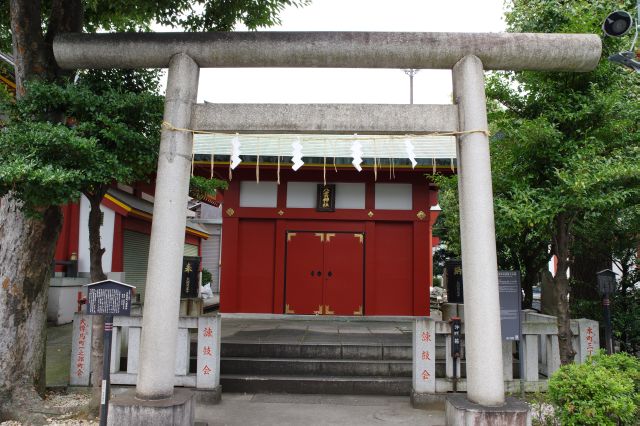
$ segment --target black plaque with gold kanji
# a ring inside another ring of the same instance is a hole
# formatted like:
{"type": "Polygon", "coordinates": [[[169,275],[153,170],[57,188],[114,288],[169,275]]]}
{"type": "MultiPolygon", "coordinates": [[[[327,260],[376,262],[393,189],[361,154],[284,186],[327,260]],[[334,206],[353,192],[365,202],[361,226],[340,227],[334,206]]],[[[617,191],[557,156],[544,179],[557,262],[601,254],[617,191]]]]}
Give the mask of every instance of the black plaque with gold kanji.
{"type": "Polygon", "coordinates": [[[444,268],[444,283],[447,290],[448,303],[464,303],[463,290],[463,281],[462,262],[459,260],[446,260],[444,268]]]}
{"type": "Polygon", "coordinates": [[[317,186],[317,196],[316,211],[321,212],[335,212],[335,206],[336,184],[330,184],[324,185],[319,183],[317,186]]]}
{"type": "Polygon", "coordinates": [[[181,298],[197,298],[199,291],[199,277],[200,257],[187,257],[186,255],[183,259],[181,291],[181,298]]]}

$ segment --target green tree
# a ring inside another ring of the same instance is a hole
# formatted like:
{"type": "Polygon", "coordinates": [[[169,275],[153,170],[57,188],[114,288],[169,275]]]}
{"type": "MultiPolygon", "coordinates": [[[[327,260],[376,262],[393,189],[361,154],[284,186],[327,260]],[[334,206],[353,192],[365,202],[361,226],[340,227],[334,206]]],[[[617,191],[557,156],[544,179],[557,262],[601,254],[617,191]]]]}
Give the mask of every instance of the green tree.
{"type": "MultiPolygon", "coordinates": [[[[571,344],[568,271],[575,261],[576,239],[580,237],[580,231],[601,214],[610,219],[608,227],[613,228],[620,213],[640,201],[640,149],[638,127],[640,117],[638,107],[638,77],[604,59],[594,71],[587,73],[546,73],[526,72],[497,74],[488,81],[487,94],[500,105],[491,114],[492,123],[504,134],[494,144],[496,156],[507,155],[502,163],[506,168],[498,172],[498,179],[505,177],[512,186],[511,194],[514,217],[522,233],[536,232],[541,236],[549,235],[550,254],[557,256],[558,268],[553,281],[558,320],[561,360],[563,364],[571,362],[574,354],[571,344]]],[[[619,7],[619,1],[576,1],[560,3],[544,0],[515,1],[505,16],[509,31],[526,32],[541,32],[598,33],[602,21],[607,12],[619,7]]],[[[603,58],[620,50],[622,41],[614,39],[603,39],[603,58]]],[[[606,222],[600,221],[600,226],[607,226],[606,222]]],[[[630,9],[635,5],[627,2],[630,9]]]]}
{"type": "MultiPolygon", "coordinates": [[[[68,0],[12,0],[0,2],[0,49],[14,52],[17,90],[17,112],[12,123],[2,135],[3,154],[0,158],[0,297],[0,346],[12,349],[0,351],[0,418],[28,415],[30,407],[38,406],[36,393],[44,390],[44,356],[47,291],[49,269],[61,223],[60,204],[76,199],[82,191],[97,198],[101,190],[100,185],[87,184],[93,178],[104,179],[110,174],[113,179],[119,179],[118,156],[100,149],[100,143],[117,141],[119,137],[134,137],[134,130],[122,124],[126,117],[111,121],[77,97],[72,88],[58,94],[72,98],[66,107],[77,108],[77,129],[64,126],[66,115],[51,98],[51,106],[34,112],[33,120],[24,113],[30,103],[40,103],[29,97],[33,79],[66,85],[76,73],[60,70],[53,57],[52,40],[59,33],[104,30],[147,30],[153,22],[192,30],[230,30],[240,21],[252,29],[278,23],[278,15],[285,6],[306,4],[307,0],[276,0],[265,2],[249,0],[226,1],[184,0],[138,1],[68,0]],[[100,128],[100,120],[115,127],[100,128]],[[13,153],[24,153],[22,159],[13,153]],[[87,119],[78,118],[86,112],[87,119]]],[[[126,94],[105,92],[97,102],[104,102],[109,108],[116,108],[116,98],[126,99],[126,94]]],[[[145,129],[147,136],[158,129],[145,129]]]]}
{"type": "MultiPolygon", "coordinates": [[[[571,343],[568,271],[574,264],[578,242],[595,227],[613,229],[630,214],[637,215],[640,194],[639,97],[638,76],[606,60],[609,54],[628,48],[629,40],[607,39],[603,40],[603,59],[593,72],[583,73],[501,72],[487,76],[490,126],[494,134],[491,143],[497,238],[500,263],[513,259],[523,272],[525,281],[536,275],[553,254],[557,257],[557,273],[553,279],[554,297],[558,319],[561,359],[563,364],[572,362],[574,352],[571,343]]],[[[600,26],[607,13],[621,7],[620,2],[602,0],[558,2],[547,0],[517,0],[509,3],[506,18],[508,31],[519,32],[576,33],[600,33],[600,26]]],[[[636,3],[625,2],[625,7],[632,11],[636,3]]],[[[455,221],[455,214],[446,213],[455,221]]]]}

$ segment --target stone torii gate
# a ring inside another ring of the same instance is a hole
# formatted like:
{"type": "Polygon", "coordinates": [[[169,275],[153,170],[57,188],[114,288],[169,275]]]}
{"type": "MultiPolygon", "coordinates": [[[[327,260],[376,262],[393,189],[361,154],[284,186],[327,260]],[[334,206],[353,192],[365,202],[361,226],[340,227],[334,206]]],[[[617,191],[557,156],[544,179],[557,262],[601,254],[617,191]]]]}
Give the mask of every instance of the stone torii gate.
{"type": "MultiPolygon", "coordinates": [[[[223,132],[404,134],[427,134],[433,132],[458,132],[457,140],[462,258],[465,280],[464,292],[467,359],[467,398],[472,403],[487,407],[497,407],[505,404],[491,172],[483,70],[589,71],[596,67],[601,55],[601,42],[597,35],[495,33],[263,32],[222,33],[67,34],[57,37],[54,43],[55,59],[62,68],[169,68],[164,120],[176,128],[223,132]],[[434,69],[453,69],[454,105],[280,105],[196,104],[199,71],[200,67],[296,67],[434,69]]],[[[144,415],[151,416],[158,406],[189,410],[187,399],[174,396],[174,369],[186,203],[191,165],[193,137],[190,132],[162,129],[144,311],[139,373],[136,389],[137,404],[144,407],[144,415]]],[[[193,415],[187,413],[186,422],[193,421],[193,415]]]]}

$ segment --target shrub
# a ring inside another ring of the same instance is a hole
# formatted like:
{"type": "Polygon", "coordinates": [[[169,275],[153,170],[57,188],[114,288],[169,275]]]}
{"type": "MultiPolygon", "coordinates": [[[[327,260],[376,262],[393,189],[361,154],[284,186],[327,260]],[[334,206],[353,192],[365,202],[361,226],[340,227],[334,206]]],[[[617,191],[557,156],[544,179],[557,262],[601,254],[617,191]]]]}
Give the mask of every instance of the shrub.
{"type": "Polygon", "coordinates": [[[618,353],[611,355],[606,355],[603,349],[601,351],[589,359],[595,364],[611,370],[621,372],[624,376],[630,378],[634,385],[634,393],[636,409],[640,411],[640,359],[637,358],[626,353],[618,353]]]}
{"type": "Polygon", "coordinates": [[[205,268],[203,268],[202,271],[202,281],[201,285],[206,285],[207,283],[211,283],[212,285],[212,275],[210,271],[209,271],[205,268]]]}
{"type": "Polygon", "coordinates": [[[619,354],[608,356],[601,353],[592,357],[586,362],[582,364],[571,364],[563,366],[550,378],[548,394],[551,401],[555,406],[557,415],[563,425],[630,425],[635,424],[636,416],[640,402],[638,395],[638,380],[640,373],[640,361],[625,354],[619,354]]]}

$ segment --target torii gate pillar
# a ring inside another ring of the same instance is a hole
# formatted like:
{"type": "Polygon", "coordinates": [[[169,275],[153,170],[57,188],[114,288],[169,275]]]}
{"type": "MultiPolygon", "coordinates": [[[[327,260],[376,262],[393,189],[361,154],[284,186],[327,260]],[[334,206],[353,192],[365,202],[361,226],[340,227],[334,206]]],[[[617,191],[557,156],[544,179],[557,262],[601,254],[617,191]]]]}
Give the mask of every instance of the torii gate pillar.
{"type": "Polygon", "coordinates": [[[465,273],[464,297],[467,302],[465,308],[467,379],[467,395],[471,401],[483,405],[496,406],[504,403],[504,378],[496,372],[502,372],[502,354],[501,331],[492,185],[484,80],[483,63],[475,56],[466,56],[453,67],[453,79],[454,103],[458,105],[459,127],[460,132],[475,131],[457,137],[457,149],[460,228],[463,269],[465,273]]]}

